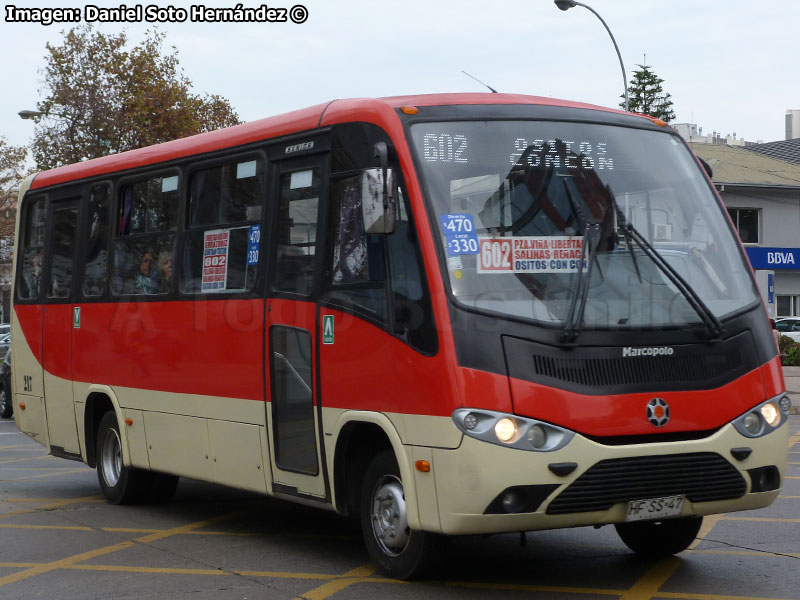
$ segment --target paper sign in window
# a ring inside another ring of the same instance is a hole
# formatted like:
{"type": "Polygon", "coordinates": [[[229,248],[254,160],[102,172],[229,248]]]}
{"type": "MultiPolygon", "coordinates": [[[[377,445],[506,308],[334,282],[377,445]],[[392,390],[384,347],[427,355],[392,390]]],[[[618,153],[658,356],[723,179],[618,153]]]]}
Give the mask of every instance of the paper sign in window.
{"type": "Polygon", "coordinates": [[[161,188],[162,193],[174,191],[178,189],[178,176],[163,178],[161,188]]]}
{"type": "Polygon", "coordinates": [[[212,230],[204,232],[204,247],[201,292],[221,292],[226,291],[228,263],[228,254],[230,235],[230,230],[212,230]]]}
{"type": "Polygon", "coordinates": [[[312,178],[313,170],[307,170],[305,171],[300,171],[291,173],[290,184],[290,189],[298,189],[307,188],[312,186],[312,178]]]}
{"type": "Polygon", "coordinates": [[[257,161],[253,160],[254,161],[243,162],[237,164],[236,173],[236,179],[242,179],[256,176],[256,169],[257,161]]]}

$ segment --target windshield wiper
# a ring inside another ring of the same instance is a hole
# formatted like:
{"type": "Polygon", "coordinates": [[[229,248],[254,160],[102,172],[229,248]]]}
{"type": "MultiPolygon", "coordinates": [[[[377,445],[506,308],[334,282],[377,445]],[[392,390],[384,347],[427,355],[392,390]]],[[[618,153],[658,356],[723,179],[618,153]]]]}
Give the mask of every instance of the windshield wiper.
{"type": "MultiPolygon", "coordinates": [[[[711,341],[719,341],[723,330],[722,324],[691,286],[686,281],[663,257],[633,225],[627,221],[624,214],[618,205],[611,189],[607,186],[609,198],[615,209],[618,220],[626,240],[626,244],[630,246],[630,240],[634,241],[641,249],[667,277],[683,296],[705,324],[711,336],[711,341]]],[[[641,281],[641,276],[631,247],[631,253],[637,274],[641,281]]]]}
{"type": "MultiPolygon", "coordinates": [[[[561,338],[563,344],[572,344],[581,331],[581,325],[583,321],[588,294],[591,275],[596,262],[596,253],[601,237],[600,225],[596,222],[590,222],[585,218],[582,210],[575,199],[565,179],[564,185],[568,198],[583,227],[584,235],[578,267],[575,290],[572,296],[567,316],[561,338]],[[586,258],[587,246],[589,251],[585,278],[583,265],[586,258]]],[[[602,273],[598,264],[598,270],[602,273]]]]}

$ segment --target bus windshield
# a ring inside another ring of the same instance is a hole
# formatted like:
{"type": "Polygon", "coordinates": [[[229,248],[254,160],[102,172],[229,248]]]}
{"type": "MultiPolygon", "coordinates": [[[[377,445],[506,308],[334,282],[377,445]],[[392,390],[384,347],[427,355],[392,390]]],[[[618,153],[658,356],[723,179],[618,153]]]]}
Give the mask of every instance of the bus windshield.
{"type": "Polygon", "coordinates": [[[667,270],[677,274],[695,293],[706,311],[720,319],[755,302],[758,296],[731,227],[690,152],[680,140],[666,132],[587,123],[491,120],[416,123],[410,129],[429,206],[433,210],[453,295],[458,302],[469,307],[551,324],[564,324],[569,318],[571,303],[580,288],[583,326],[592,328],[661,327],[700,323],[702,315],[667,270]],[[631,231],[638,233],[657,254],[656,258],[632,238],[631,231]]]}

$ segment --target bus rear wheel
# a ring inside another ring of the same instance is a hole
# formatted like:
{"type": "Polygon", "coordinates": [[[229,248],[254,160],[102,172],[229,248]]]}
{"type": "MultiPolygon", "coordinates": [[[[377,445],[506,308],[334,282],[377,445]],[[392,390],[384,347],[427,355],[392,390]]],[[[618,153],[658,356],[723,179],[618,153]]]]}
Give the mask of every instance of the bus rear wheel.
{"type": "Polygon", "coordinates": [[[120,432],[115,413],[111,411],[104,415],[98,428],[96,446],[96,460],[98,479],[104,495],[110,504],[133,504],[142,502],[148,499],[152,486],[152,478],[149,472],[125,466],[122,459],[122,450],[120,432]]]}
{"type": "Polygon", "coordinates": [[[393,578],[408,579],[423,576],[433,565],[433,561],[442,542],[441,536],[423,531],[412,530],[409,526],[403,485],[393,452],[385,451],[374,458],[366,472],[363,484],[361,502],[361,527],[367,549],[372,559],[383,573],[393,578]]]}
{"type": "Polygon", "coordinates": [[[683,518],[616,524],[615,528],[622,541],[633,551],[638,554],[651,557],[661,557],[679,553],[687,549],[696,538],[703,521],[703,517],[683,517],[683,518]]]}
{"type": "Polygon", "coordinates": [[[13,407],[10,393],[6,389],[4,384],[0,383],[0,417],[7,419],[13,417],[13,407]]]}

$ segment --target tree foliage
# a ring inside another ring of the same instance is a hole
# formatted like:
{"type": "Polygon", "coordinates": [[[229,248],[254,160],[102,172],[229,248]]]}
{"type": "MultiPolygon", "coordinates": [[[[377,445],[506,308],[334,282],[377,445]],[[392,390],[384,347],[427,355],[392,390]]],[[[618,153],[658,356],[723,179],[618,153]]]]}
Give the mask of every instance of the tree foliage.
{"type": "Polygon", "coordinates": [[[0,135],[0,286],[10,285],[10,277],[13,252],[14,231],[16,216],[17,197],[20,184],[27,173],[25,163],[27,155],[27,148],[20,146],[10,146],[4,137],[0,135]]]}
{"type": "MultiPolygon", "coordinates": [[[[673,104],[669,93],[664,92],[662,84],[664,80],[651,71],[651,66],[638,64],[628,88],[629,104],[629,110],[659,118],[666,122],[670,122],[676,118],[672,108],[673,104]]],[[[620,106],[624,109],[624,95],[620,106]]]]}
{"type": "Polygon", "coordinates": [[[164,49],[165,33],[149,30],[141,43],[129,49],[126,33],[104,34],[87,25],[67,31],[60,45],[47,44],[46,65],[42,71],[44,78],[43,100],[37,106],[44,116],[39,118],[32,146],[34,160],[40,170],[145,146],[237,124],[238,116],[226,99],[218,95],[192,94],[191,83],[180,67],[176,48],[164,49]]]}

